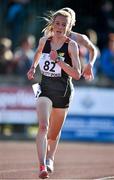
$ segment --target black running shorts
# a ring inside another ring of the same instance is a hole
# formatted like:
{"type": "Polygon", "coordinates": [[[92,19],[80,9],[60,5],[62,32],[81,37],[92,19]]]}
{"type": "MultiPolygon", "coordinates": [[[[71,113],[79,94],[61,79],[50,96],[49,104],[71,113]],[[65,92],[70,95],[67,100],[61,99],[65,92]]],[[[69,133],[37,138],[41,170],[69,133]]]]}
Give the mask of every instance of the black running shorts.
{"type": "Polygon", "coordinates": [[[73,86],[70,80],[65,78],[54,78],[44,77],[43,75],[43,78],[41,82],[41,92],[40,97],[44,96],[49,98],[52,102],[53,107],[56,108],[67,108],[69,107],[69,103],[70,103],[73,91],[73,86]]]}

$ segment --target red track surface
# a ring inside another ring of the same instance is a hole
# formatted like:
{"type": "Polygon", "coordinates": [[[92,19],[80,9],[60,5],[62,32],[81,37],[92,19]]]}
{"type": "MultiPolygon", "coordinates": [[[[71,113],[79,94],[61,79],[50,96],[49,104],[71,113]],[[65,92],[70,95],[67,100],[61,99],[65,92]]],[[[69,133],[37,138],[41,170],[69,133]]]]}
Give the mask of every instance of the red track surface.
{"type": "MultiPolygon", "coordinates": [[[[72,179],[79,180],[87,179],[86,180],[90,179],[90,180],[102,178],[107,180],[110,179],[114,179],[114,144],[98,144],[92,143],[94,144],[88,143],[60,143],[56,154],[55,165],[55,170],[53,174],[51,174],[49,179],[61,179],[68,180],[72,179]]],[[[0,141],[0,180],[2,179],[7,180],[24,180],[28,179],[33,180],[39,179],[38,176],[38,164],[36,148],[35,142],[24,142],[16,141],[18,142],[6,141],[0,141]]]]}

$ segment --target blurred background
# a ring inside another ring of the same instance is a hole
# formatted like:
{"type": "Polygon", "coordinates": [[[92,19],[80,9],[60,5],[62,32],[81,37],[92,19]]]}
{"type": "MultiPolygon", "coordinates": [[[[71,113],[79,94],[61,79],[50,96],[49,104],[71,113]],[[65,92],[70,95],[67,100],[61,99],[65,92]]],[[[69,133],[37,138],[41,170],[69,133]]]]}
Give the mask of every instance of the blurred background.
{"type": "MultiPolygon", "coordinates": [[[[42,30],[46,23],[43,18],[49,10],[54,11],[64,7],[71,7],[76,13],[76,25],[73,29],[73,31],[87,35],[94,44],[98,50],[98,56],[94,66],[94,71],[95,79],[91,82],[85,81],[83,78],[77,82],[73,80],[75,88],[74,97],[70,107],[69,113],[63,128],[61,139],[65,140],[110,142],[114,142],[114,2],[111,0],[79,0],[81,1],[73,0],[60,0],[56,1],[50,0],[1,0],[0,3],[0,139],[33,139],[35,136],[38,128],[35,107],[35,100],[31,85],[39,81],[41,77],[38,66],[37,71],[34,81],[28,81],[26,74],[30,67],[37,47],[39,38],[43,35],[42,30]]],[[[80,59],[81,57],[86,63],[88,59],[88,50],[82,46],[80,48],[80,59]]]]}

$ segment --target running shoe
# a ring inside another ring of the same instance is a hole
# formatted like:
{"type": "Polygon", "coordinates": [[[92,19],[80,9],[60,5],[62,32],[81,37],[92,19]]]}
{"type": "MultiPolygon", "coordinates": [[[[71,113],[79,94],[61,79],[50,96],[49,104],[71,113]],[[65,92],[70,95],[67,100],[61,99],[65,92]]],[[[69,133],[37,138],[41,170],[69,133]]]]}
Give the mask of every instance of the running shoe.
{"type": "Polygon", "coordinates": [[[46,160],[47,171],[51,173],[54,171],[54,164],[53,160],[49,159],[46,160]]]}
{"type": "Polygon", "coordinates": [[[44,179],[49,178],[49,175],[47,169],[44,165],[41,165],[40,167],[39,178],[44,179]]]}

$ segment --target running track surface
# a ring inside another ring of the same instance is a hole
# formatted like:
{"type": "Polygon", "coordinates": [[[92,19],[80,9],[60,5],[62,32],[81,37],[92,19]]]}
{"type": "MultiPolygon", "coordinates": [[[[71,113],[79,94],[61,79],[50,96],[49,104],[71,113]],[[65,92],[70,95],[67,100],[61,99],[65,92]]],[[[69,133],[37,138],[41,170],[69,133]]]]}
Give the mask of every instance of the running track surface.
{"type": "MultiPolygon", "coordinates": [[[[106,180],[112,179],[114,180],[114,144],[106,144],[84,143],[78,143],[61,142],[59,145],[56,155],[55,162],[55,170],[53,174],[51,174],[49,179],[57,179],[62,180],[60,179],[69,180],[73,179],[78,180],[97,180],[95,179],[106,180]]],[[[38,176],[38,164],[36,148],[35,141],[26,142],[24,141],[0,141],[0,179],[7,180],[27,180],[25,179],[31,180],[35,180],[39,179],[38,176]]]]}

